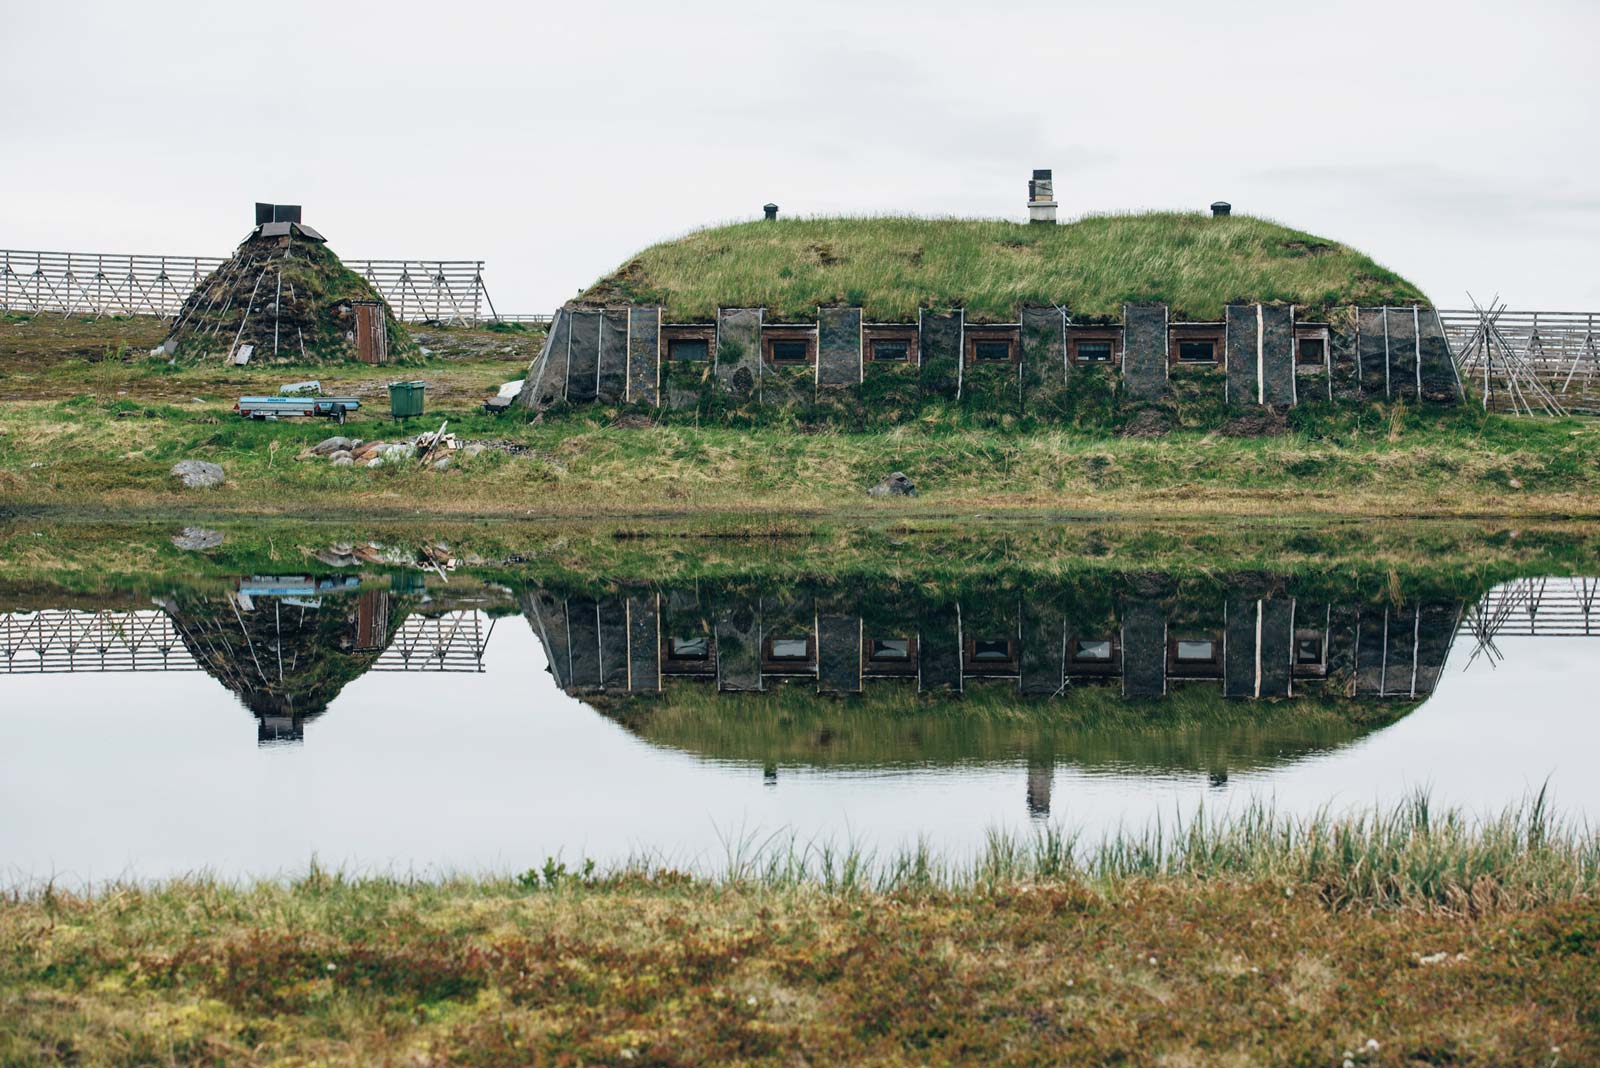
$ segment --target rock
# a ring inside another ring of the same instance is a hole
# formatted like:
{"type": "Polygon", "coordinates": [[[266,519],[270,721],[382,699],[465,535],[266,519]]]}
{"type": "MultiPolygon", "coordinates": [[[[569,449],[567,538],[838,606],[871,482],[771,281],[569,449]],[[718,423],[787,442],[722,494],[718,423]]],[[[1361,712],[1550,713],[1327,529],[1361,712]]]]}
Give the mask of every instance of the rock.
{"type": "Polygon", "coordinates": [[[904,472],[894,472],[867,491],[869,495],[877,497],[894,496],[917,496],[917,490],[913,481],[904,472]]]}
{"type": "Polygon", "coordinates": [[[369,468],[374,468],[382,466],[383,462],[381,458],[374,457],[366,461],[366,466],[369,468]]]}
{"type": "Polygon", "coordinates": [[[342,460],[347,463],[352,462],[353,458],[352,453],[348,450],[338,450],[328,455],[329,462],[338,463],[342,460]]]}
{"type": "Polygon", "coordinates": [[[332,466],[353,466],[353,461],[349,453],[341,453],[333,457],[330,462],[332,466]]]}
{"type": "Polygon", "coordinates": [[[340,451],[351,452],[360,444],[360,440],[339,436],[333,436],[325,439],[312,447],[311,452],[316,455],[329,455],[340,451]]]}
{"type": "Polygon", "coordinates": [[[366,442],[350,450],[355,461],[360,462],[367,460],[375,456],[385,443],[381,442],[366,442]]]}
{"type": "Polygon", "coordinates": [[[225,478],[225,471],[219,464],[195,460],[183,460],[173,466],[169,474],[180,479],[186,488],[212,488],[221,484],[225,478]]]}
{"type": "Polygon", "coordinates": [[[452,458],[448,456],[436,461],[431,464],[432,469],[436,471],[443,472],[449,470],[452,464],[452,458]]]}
{"type": "Polygon", "coordinates": [[[480,443],[472,443],[462,447],[461,452],[464,457],[475,457],[484,452],[486,447],[480,443]]]}
{"type": "Polygon", "coordinates": [[[180,549],[188,551],[206,551],[220,546],[225,539],[222,533],[199,527],[190,526],[184,528],[171,539],[173,545],[180,549]]]}

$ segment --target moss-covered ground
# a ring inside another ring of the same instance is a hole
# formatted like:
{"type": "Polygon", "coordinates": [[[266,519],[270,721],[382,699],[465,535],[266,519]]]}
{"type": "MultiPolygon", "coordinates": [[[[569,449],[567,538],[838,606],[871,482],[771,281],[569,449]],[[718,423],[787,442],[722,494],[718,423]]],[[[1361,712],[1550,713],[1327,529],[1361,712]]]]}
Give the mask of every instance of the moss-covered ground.
{"type": "Polygon", "coordinates": [[[1537,805],[1477,826],[1418,802],[1394,813],[1290,823],[1259,812],[1192,825],[1164,840],[1133,833],[1093,846],[1048,831],[1031,840],[995,837],[977,857],[953,863],[921,848],[888,859],[788,846],[733,853],[720,875],[695,875],[645,862],[600,874],[551,859],[515,877],[423,882],[313,872],[295,882],[237,886],[200,880],[76,893],[39,885],[0,898],[0,1062],[10,1065],[263,1064],[967,1065],[971,1064],[1482,1065],[1584,1066],[1600,1058],[1599,914],[1595,839],[1552,823],[1537,805]]]}

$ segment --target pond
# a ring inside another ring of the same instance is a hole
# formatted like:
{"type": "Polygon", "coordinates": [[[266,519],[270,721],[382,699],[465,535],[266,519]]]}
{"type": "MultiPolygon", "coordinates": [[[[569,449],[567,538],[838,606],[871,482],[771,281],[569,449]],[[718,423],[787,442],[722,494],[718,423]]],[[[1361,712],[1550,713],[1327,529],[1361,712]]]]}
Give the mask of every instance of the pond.
{"type": "Polygon", "coordinates": [[[458,571],[328,566],[303,557],[299,568],[60,587],[38,582],[0,588],[0,863],[10,880],[82,882],[207,872],[227,877],[295,875],[309,866],[422,875],[521,871],[550,857],[612,865],[636,857],[712,871],[761,849],[846,845],[883,854],[922,842],[953,858],[975,853],[989,833],[1059,825],[1087,836],[1238,811],[1259,802],[1293,814],[1390,804],[1425,789],[1437,804],[1491,815],[1546,788],[1565,817],[1599,818],[1600,579],[1568,574],[1339,578],[1338,568],[1286,571],[1108,567],[932,580],[899,563],[882,578],[787,572],[697,579],[544,571],[535,581],[458,571]]]}

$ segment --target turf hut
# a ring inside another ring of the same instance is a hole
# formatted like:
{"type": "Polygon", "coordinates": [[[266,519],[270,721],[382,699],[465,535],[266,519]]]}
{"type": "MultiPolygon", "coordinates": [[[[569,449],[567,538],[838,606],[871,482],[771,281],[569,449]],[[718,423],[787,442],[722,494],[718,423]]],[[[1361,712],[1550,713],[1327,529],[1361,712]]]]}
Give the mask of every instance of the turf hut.
{"type": "Polygon", "coordinates": [[[1047,172],[1037,172],[1029,188],[1030,222],[914,218],[768,219],[702,230],[643,250],[558,310],[516,403],[527,410],[594,403],[726,413],[745,419],[775,408],[847,424],[908,421],[925,405],[959,405],[986,419],[1029,419],[1144,434],[1195,426],[1281,427],[1286,409],[1306,402],[1458,404],[1463,393],[1439,317],[1419,288],[1347,245],[1214,205],[1213,212],[1091,216],[1058,226],[1047,172]]]}
{"type": "Polygon", "coordinates": [[[197,286],[176,317],[160,351],[176,360],[219,358],[234,364],[357,361],[380,364],[404,358],[415,350],[405,331],[372,285],[342,263],[319,232],[302,222],[300,206],[256,204],[256,224],[229,259],[197,286]]]}

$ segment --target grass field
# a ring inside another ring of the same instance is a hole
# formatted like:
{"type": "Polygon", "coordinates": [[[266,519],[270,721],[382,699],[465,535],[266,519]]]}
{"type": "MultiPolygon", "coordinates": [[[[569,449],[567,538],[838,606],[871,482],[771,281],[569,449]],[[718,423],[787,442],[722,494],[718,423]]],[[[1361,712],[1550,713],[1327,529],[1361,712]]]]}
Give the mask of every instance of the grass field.
{"type": "Polygon", "coordinates": [[[1121,316],[1124,301],[1166,301],[1180,320],[1217,320],[1231,300],[1293,302],[1305,318],[1323,316],[1340,306],[1427,303],[1418,288],[1347,246],[1257,218],[1157,213],[1095,216],[1060,226],[1035,226],[1001,221],[902,217],[796,219],[715,227],[651,246],[590,287],[582,299],[663,303],[669,316],[682,320],[711,319],[719,306],[767,306],[769,320],[813,318],[819,304],[861,305],[869,320],[909,321],[923,308],[964,308],[972,321],[1014,321],[1019,304],[1066,304],[1077,320],[1121,316]]]}
{"type": "Polygon", "coordinates": [[[237,886],[199,880],[78,892],[36,885],[0,900],[0,1056],[5,1065],[257,1064],[614,1064],[618,1065],[937,1064],[1389,1065],[1584,1065],[1600,1057],[1600,990],[1593,982],[1600,945],[1600,856],[1594,838],[1553,822],[1538,803],[1478,825],[1418,801],[1389,813],[1289,822],[1262,811],[1087,844],[1057,831],[1022,840],[996,836],[977,857],[951,861],[919,848],[884,859],[816,846],[735,844],[721,872],[693,875],[649,861],[603,873],[551,859],[516,877],[424,882],[313,872],[293,882],[237,886]]]}

